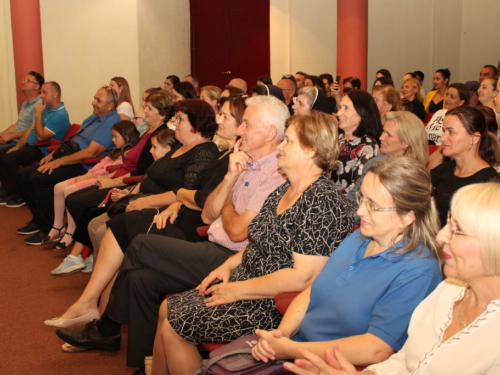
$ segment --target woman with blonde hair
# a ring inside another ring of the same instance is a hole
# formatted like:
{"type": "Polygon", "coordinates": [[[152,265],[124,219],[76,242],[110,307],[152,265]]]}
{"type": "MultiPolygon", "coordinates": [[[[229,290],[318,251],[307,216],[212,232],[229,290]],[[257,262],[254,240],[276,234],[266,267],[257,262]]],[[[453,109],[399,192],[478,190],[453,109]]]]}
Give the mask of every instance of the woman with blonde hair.
{"type": "Polygon", "coordinates": [[[437,240],[442,244],[443,250],[444,266],[443,271],[448,278],[437,287],[414,311],[408,328],[408,339],[402,349],[385,361],[371,366],[361,372],[357,371],[344,356],[345,352],[343,348],[329,348],[325,354],[326,362],[314,354],[304,351],[299,351],[303,359],[284,365],[285,369],[301,375],[321,374],[326,375],[346,375],[361,374],[366,375],[407,374],[459,374],[464,375],[487,374],[498,374],[500,370],[500,352],[498,348],[498,333],[500,329],[500,251],[498,246],[500,235],[497,226],[500,216],[498,208],[500,204],[500,184],[491,182],[487,183],[469,185],[458,190],[453,196],[446,226],[438,233],[437,240]]]}
{"type": "Polygon", "coordinates": [[[219,107],[219,102],[221,95],[222,91],[219,87],[211,85],[207,86],[205,86],[201,88],[200,95],[200,99],[206,102],[211,106],[215,113],[216,117],[218,117],[220,108],[219,107]]]}
{"type": "Polygon", "coordinates": [[[399,93],[393,86],[389,85],[375,85],[372,89],[372,95],[376,103],[379,110],[381,116],[390,111],[401,111],[401,98],[399,93]]]}
{"type": "Polygon", "coordinates": [[[410,78],[405,80],[402,86],[402,95],[403,99],[406,99],[411,106],[412,110],[410,111],[415,114],[419,118],[423,121],[426,115],[425,108],[423,103],[423,99],[420,92],[420,84],[418,80],[414,78],[410,78]]]}
{"type": "Polygon", "coordinates": [[[116,109],[122,120],[127,120],[131,121],[134,117],[134,108],[131,97],[130,90],[128,83],[126,79],[122,77],[113,77],[110,82],[109,87],[116,93],[118,97],[118,101],[115,105],[116,109]]]}
{"type": "Polygon", "coordinates": [[[353,189],[348,193],[348,197],[352,204],[357,207],[356,195],[360,188],[365,175],[376,162],[389,155],[404,156],[410,157],[415,159],[424,167],[427,163],[429,155],[428,149],[427,136],[422,123],[414,114],[404,111],[391,111],[382,116],[383,131],[380,137],[381,144],[380,149],[380,155],[370,159],[363,169],[363,173],[353,189]]]}

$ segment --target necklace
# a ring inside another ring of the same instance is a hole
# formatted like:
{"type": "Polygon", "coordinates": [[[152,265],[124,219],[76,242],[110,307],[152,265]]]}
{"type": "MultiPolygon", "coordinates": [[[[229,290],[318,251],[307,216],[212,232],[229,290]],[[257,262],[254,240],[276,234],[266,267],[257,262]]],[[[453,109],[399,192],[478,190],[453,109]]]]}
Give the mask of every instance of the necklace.
{"type": "Polygon", "coordinates": [[[464,303],[469,297],[470,299],[471,294],[469,293],[468,295],[463,298],[460,304],[460,305],[458,313],[458,320],[461,325],[465,328],[466,326],[466,322],[463,321],[461,317],[462,312],[464,303]]]}

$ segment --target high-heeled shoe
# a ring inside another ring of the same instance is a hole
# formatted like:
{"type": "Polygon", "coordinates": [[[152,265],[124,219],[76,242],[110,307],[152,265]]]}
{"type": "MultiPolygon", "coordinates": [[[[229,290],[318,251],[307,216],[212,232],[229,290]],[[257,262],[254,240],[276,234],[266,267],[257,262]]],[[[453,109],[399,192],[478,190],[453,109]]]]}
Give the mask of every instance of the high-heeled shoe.
{"type": "Polygon", "coordinates": [[[51,237],[47,237],[47,239],[42,242],[46,243],[51,242],[51,243],[55,243],[61,240],[65,233],[64,234],[63,229],[65,229],[65,227],[64,224],[61,228],[51,227],[59,233],[51,237]]]}
{"type": "Polygon", "coordinates": [[[45,325],[53,327],[64,328],[70,327],[76,325],[88,323],[96,319],[100,319],[100,314],[98,308],[88,313],[79,317],[71,319],[62,319],[57,317],[43,321],[45,325]]]}
{"type": "MultiPolygon", "coordinates": [[[[63,251],[67,249],[73,244],[73,240],[67,244],[66,243],[59,240],[60,241],[55,242],[54,251],[63,251]]],[[[67,235],[71,237],[74,235],[71,233],[66,232],[65,235],[67,235]]]]}

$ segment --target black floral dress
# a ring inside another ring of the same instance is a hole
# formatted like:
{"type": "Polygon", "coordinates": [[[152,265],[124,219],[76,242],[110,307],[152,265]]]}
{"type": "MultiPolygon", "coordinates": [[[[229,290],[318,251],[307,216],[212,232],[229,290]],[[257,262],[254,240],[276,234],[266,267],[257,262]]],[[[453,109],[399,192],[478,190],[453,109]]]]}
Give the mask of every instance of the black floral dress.
{"type": "MultiPolygon", "coordinates": [[[[249,226],[250,243],[244,251],[241,264],[231,273],[230,282],[246,280],[270,274],[281,269],[294,267],[293,253],[321,256],[329,256],[352,230],[354,210],[348,200],[338,191],[324,174],[312,184],[291,207],[279,215],[276,214],[279,202],[290,186],[288,182],[277,188],[266,200],[260,212],[249,226]]],[[[281,320],[281,316],[275,307],[274,299],[245,300],[213,307],[206,307],[203,299],[195,289],[168,298],[168,320],[173,329],[185,340],[196,343],[203,342],[230,342],[257,329],[275,329],[281,320]]]]}

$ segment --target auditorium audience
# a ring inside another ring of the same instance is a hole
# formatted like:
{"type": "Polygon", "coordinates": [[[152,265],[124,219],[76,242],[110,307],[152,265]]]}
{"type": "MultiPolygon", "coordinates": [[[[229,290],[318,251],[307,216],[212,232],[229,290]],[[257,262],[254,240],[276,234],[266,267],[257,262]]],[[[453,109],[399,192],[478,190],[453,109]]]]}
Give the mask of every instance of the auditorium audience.
{"type": "Polygon", "coordinates": [[[118,101],[116,106],[116,110],[122,120],[132,120],[134,116],[134,108],[131,97],[130,90],[128,83],[126,79],[122,77],[115,77],[111,79],[109,86],[111,89],[115,91],[118,97],[118,101]]]}
{"type": "Polygon", "coordinates": [[[443,271],[447,278],[423,301],[418,305],[411,318],[408,330],[408,339],[401,350],[383,362],[371,366],[359,373],[351,364],[350,354],[344,345],[329,347],[323,352],[315,354],[308,350],[299,350],[300,359],[293,364],[287,362],[283,368],[301,375],[311,375],[315,374],[334,375],[360,374],[367,375],[406,374],[461,374],[465,375],[488,374],[497,374],[500,367],[500,358],[497,345],[497,333],[500,328],[500,255],[497,244],[500,239],[496,226],[499,219],[500,193],[500,184],[496,183],[471,184],[458,190],[453,196],[446,226],[439,232],[437,239],[442,245],[444,264],[443,271]],[[471,354],[475,358],[471,362],[471,354]]]}
{"type": "Polygon", "coordinates": [[[392,86],[388,85],[375,85],[372,89],[372,95],[376,103],[379,110],[380,115],[382,116],[389,111],[401,111],[401,100],[399,92],[392,86]]]}
{"type": "Polygon", "coordinates": [[[0,133],[0,150],[13,147],[26,130],[33,124],[35,112],[34,113],[35,106],[39,103],[41,99],[40,95],[42,86],[45,81],[43,76],[34,71],[30,71],[21,82],[21,92],[25,95],[26,99],[21,106],[18,117],[18,120],[0,133]]]}
{"type": "Polygon", "coordinates": [[[379,138],[382,132],[382,127],[381,118],[375,101],[371,95],[364,91],[356,89],[352,89],[342,98],[337,115],[339,120],[339,132],[340,152],[336,170],[332,173],[332,177],[335,182],[337,188],[346,194],[354,187],[356,182],[361,175],[365,164],[372,158],[378,155],[379,151],[379,138]]]}
{"type": "Polygon", "coordinates": [[[402,86],[402,97],[410,102],[412,108],[411,112],[417,116],[420,120],[424,121],[426,114],[425,108],[423,104],[423,99],[420,92],[420,84],[416,78],[410,78],[405,80],[402,86]]]}
{"type": "Polygon", "coordinates": [[[441,138],[443,149],[442,156],[453,158],[431,170],[432,183],[435,189],[435,198],[441,225],[445,225],[451,197],[455,191],[464,186],[479,182],[489,181],[498,177],[498,172],[491,166],[497,162],[498,149],[499,147],[497,137],[488,131],[484,115],[477,109],[465,106],[460,106],[447,112],[443,124],[444,132],[441,138]]]}
{"type": "Polygon", "coordinates": [[[309,286],[326,262],[331,254],[352,229],[352,208],[346,199],[334,189],[325,172],[332,168],[338,155],[338,144],[336,127],[332,116],[313,111],[310,115],[300,115],[289,118],[284,142],[280,143],[278,165],[289,180],[268,197],[260,213],[249,226],[250,243],[245,249],[227,260],[224,264],[209,274],[197,289],[169,297],[163,303],[159,313],[159,321],[153,355],[153,372],[176,374],[193,373],[202,361],[195,344],[203,341],[216,342],[226,342],[234,340],[257,329],[276,329],[282,317],[275,307],[274,296],[280,292],[303,290],[309,286]],[[313,229],[315,236],[306,235],[313,229]]]}
{"type": "Polygon", "coordinates": [[[257,330],[256,334],[261,338],[251,351],[256,360],[292,359],[301,358],[299,349],[305,349],[322,357],[325,351],[336,345],[340,346],[348,359],[356,365],[367,365],[386,359],[401,348],[406,341],[408,324],[415,308],[442,280],[439,263],[437,258],[439,246],[435,238],[438,228],[435,205],[431,196],[431,185],[429,175],[422,164],[413,158],[392,156],[379,161],[368,171],[358,194],[359,207],[357,213],[361,219],[361,227],[343,241],[333,253],[319,275],[310,286],[295,298],[288,308],[278,328],[269,332],[257,330]]]}
{"type": "Polygon", "coordinates": [[[426,96],[424,100],[424,106],[427,112],[434,113],[441,109],[445,108],[445,99],[451,73],[448,69],[439,69],[434,73],[433,80],[433,84],[434,90],[430,91],[426,96]]]}
{"type": "Polygon", "coordinates": [[[172,92],[175,84],[179,83],[180,81],[180,79],[175,75],[170,75],[165,78],[163,89],[168,92],[172,92]]]}

